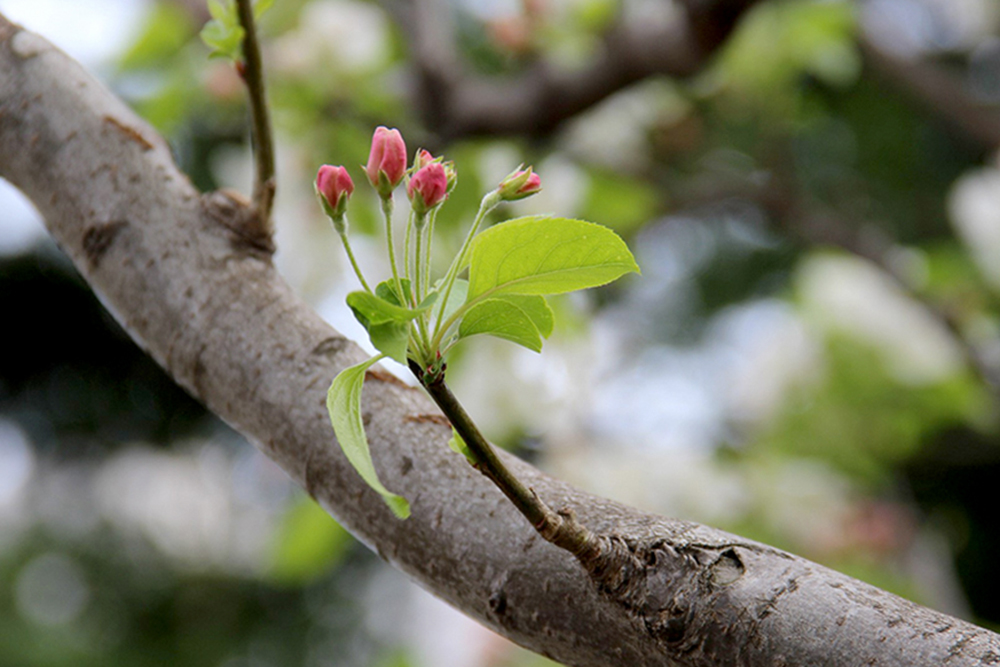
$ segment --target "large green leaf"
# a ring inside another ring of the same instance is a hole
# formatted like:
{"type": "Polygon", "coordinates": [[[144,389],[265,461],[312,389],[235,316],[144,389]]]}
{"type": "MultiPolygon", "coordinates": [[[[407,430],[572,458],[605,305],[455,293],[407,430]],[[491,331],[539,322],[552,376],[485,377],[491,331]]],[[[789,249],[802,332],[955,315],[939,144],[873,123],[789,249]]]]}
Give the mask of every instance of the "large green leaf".
{"type": "Polygon", "coordinates": [[[542,339],[537,327],[523,310],[513,303],[502,299],[487,299],[472,307],[463,317],[459,330],[459,336],[464,337],[480,334],[488,334],[513,342],[539,353],[542,347],[542,339]]]}
{"type": "Polygon", "coordinates": [[[327,407],[333,428],[341,448],[352,465],[371,488],[381,494],[386,503],[398,518],[407,518],[410,514],[409,504],[406,499],[387,490],[380,481],[374,467],[363,425],[361,414],[362,389],[366,371],[382,357],[375,357],[360,364],[347,368],[335,377],[328,392],[327,407]]]}
{"type": "Polygon", "coordinates": [[[620,237],[608,228],[584,221],[556,217],[530,216],[501,223],[479,234],[472,244],[468,300],[484,295],[515,294],[556,294],[603,285],[631,272],[640,271],[632,255],[620,237]]]}

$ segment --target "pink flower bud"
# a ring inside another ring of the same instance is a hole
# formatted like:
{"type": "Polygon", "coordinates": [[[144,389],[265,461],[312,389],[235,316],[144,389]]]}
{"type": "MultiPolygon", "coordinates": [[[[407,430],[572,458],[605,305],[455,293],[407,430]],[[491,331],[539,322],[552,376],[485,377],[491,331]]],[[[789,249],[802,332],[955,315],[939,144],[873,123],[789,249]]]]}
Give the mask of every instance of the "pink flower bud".
{"type": "Polygon", "coordinates": [[[414,164],[415,170],[418,170],[435,161],[441,161],[441,158],[435,158],[430,152],[425,149],[419,149],[415,157],[414,164]]]}
{"type": "Polygon", "coordinates": [[[369,181],[384,199],[390,197],[393,189],[397,186],[404,177],[407,167],[407,156],[405,143],[399,131],[381,126],[375,130],[368,162],[365,168],[369,181]]]}
{"type": "Polygon", "coordinates": [[[506,177],[499,185],[497,191],[499,196],[502,201],[513,201],[525,198],[534,194],[541,190],[541,181],[539,175],[533,172],[530,166],[527,170],[522,170],[518,169],[506,177]]]}
{"type": "Polygon", "coordinates": [[[414,210],[418,215],[422,215],[442,202],[447,197],[449,181],[445,167],[439,162],[430,162],[418,170],[409,181],[407,191],[414,210]]]}
{"type": "Polygon", "coordinates": [[[346,169],[342,166],[322,165],[318,171],[315,183],[315,189],[325,213],[333,220],[335,225],[342,223],[347,203],[354,190],[354,184],[346,169]]]}

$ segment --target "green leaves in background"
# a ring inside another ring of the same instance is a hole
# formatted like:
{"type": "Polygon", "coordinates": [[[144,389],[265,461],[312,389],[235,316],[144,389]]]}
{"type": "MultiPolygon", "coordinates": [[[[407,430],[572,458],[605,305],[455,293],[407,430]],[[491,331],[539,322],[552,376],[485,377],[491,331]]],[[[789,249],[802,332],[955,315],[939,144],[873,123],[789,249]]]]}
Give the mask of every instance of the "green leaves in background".
{"type": "Polygon", "coordinates": [[[370,367],[382,358],[380,355],[357,365],[347,368],[335,377],[328,392],[327,407],[338,442],[350,462],[369,486],[382,495],[386,503],[397,517],[406,519],[410,514],[409,504],[406,499],[387,490],[381,483],[375,470],[361,416],[361,402],[362,390],[365,374],[370,367]]]}
{"type": "MultiPolygon", "coordinates": [[[[242,61],[242,43],[245,32],[239,21],[235,0],[208,0],[208,8],[212,18],[203,28],[200,35],[204,43],[212,49],[210,57],[223,57],[238,61],[242,61]]],[[[254,19],[259,19],[273,4],[274,0],[253,0],[254,19]]]]}
{"type": "Polygon", "coordinates": [[[469,301],[477,297],[504,294],[557,294],[604,285],[630,272],[639,272],[639,268],[623,240],[610,229],[590,222],[557,217],[529,216],[504,222],[482,232],[473,242],[470,263],[469,301]]]}
{"type": "Polygon", "coordinates": [[[339,564],[354,541],[350,534],[333,519],[313,500],[304,495],[299,501],[290,507],[283,518],[278,534],[272,542],[274,549],[271,566],[268,572],[269,578],[279,583],[296,586],[308,583],[327,573],[339,564]]]}

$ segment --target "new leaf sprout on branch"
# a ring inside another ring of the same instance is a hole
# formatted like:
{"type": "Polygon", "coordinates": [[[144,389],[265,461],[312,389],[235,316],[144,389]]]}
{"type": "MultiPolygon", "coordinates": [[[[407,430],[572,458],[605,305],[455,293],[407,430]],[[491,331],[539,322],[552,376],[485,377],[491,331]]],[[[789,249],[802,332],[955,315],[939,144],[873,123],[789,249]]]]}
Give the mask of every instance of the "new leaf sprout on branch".
{"type": "Polygon", "coordinates": [[[454,432],[451,447],[464,454],[471,464],[492,480],[546,539],[580,556],[593,548],[594,535],[575,522],[570,514],[555,512],[510,473],[444,382],[448,352],[461,340],[479,334],[492,335],[540,352],[543,340],[553,331],[554,317],[545,296],[600,286],[639,269],[624,241],[608,228],[586,221],[548,216],[519,217],[482,229],[488,214],[502,203],[522,199],[541,191],[541,179],[531,168],[518,167],[483,197],[463,243],[441,278],[431,282],[432,240],[436,216],[457,183],[455,165],[420,149],[411,166],[407,167],[407,149],[399,130],[377,127],[365,173],[381,199],[391,277],[371,288],[355,258],[348,236],[347,206],[355,186],[344,166],[323,165],[314,184],[321,205],[339,236],[362,290],[349,293],[347,303],[380,354],[339,373],[329,388],[327,406],[338,442],[355,469],[401,519],[410,516],[409,501],[384,487],[374,468],[361,418],[361,393],[366,371],[386,356],[408,366],[451,422],[454,432]],[[398,261],[394,239],[393,191],[404,182],[411,207],[404,233],[402,258],[398,261]]]}

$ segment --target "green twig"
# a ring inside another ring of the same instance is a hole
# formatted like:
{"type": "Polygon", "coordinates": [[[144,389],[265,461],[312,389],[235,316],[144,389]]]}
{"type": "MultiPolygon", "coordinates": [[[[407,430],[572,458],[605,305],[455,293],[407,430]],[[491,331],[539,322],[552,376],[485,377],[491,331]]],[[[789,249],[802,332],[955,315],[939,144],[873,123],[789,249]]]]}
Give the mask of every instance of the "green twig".
{"type": "Polygon", "coordinates": [[[274,145],[266,98],[262,63],[251,0],[236,0],[239,20],[244,30],[242,75],[248,90],[252,130],[252,139],[256,169],[252,197],[260,222],[268,233],[272,232],[271,213],[276,187],[274,145]]]}
{"type": "Polygon", "coordinates": [[[587,567],[605,553],[602,538],[580,524],[570,510],[554,511],[530,488],[517,479],[501,460],[445,383],[443,373],[433,377],[426,375],[416,364],[410,363],[411,369],[464,441],[474,461],[474,466],[497,486],[544,539],[576,556],[587,567]]]}

